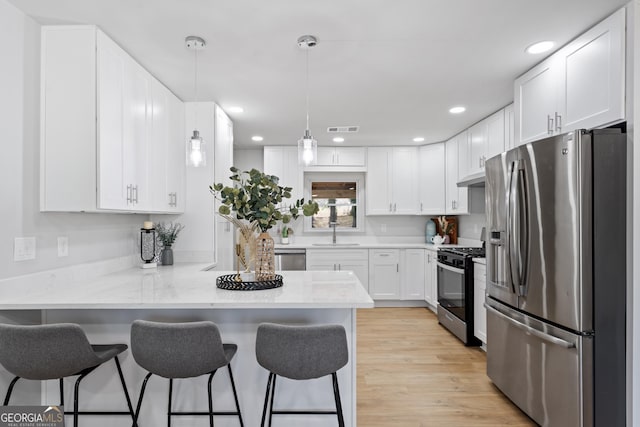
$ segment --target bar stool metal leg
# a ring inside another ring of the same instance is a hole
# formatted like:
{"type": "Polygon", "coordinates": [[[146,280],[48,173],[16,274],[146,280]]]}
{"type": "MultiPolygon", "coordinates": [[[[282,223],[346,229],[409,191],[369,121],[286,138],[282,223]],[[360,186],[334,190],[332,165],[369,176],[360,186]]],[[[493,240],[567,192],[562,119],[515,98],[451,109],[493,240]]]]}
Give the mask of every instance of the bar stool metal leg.
{"type": "Polygon", "coordinates": [[[173,383],[173,379],[169,379],[169,390],[168,403],[167,422],[167,427],[171,427],[171,409],[172,395],[173,383]]]}
{"type": "Polygon", "coordinates": [[[9,401],[14,387],[16,383],[20,378],[21,377],[17,376],[11,382],[5,397],[4,404],[2,405],[7,406],[9,403],[9,401]]]}
{"type": "Polygon", "coordinates": [[[337,372],[332,374],[333,383],[334,395],[336,406],[336,410],[338,419],[339,427],[343,427],[345,426],[339,390],[338,380],[337,377],[337,372]]]}
{"type": "Polygon", "coordinates": [[[212,388],[211,388],[213,376],[214,376],[216,372],[215,370],[209,375],[208,384],[208,395],[209,415],[210,427],[214,427],[213,412],[212,392],[212,388]]]}
{"type": "Polygon", "coordinates": [[[238,415],[240,423],[240,427],[244,427],[243,419],[242,418],[239,403],[239,401],[231,368],[230,364],[227,365],[231,384],[237,411],[238,411],[238,415]]]}
{"type": "Polygon", "coordinates": [[[261,422],[261,427],[264,427],[266,418],[267,410],[269,402],[270,392],[272,380],[274,374],[270,372],[269,373],[268,380],[265,395],[262,417],[261,422]]]}
{"type": "Polygon", "coordinates": [[[145,378],[142,385],[141,390],[136,409],[134,419],[134,427],[137,426],[137,422],[140,412],[142,402],[146,388],[149,378],[153,375],[152,373],[148,373],[145,377],[145,378]]]}
{"type": "Polygon", "coordinates": [[[273,410],[275,395],[276,383],[277,375],[273,374],[272,388],[271,393],[271,399],[269,411],[269,427],[271,427],[272,423],[273,410]]]}
{"type": "Polygon", "coordinates": [[[125,396],[128,408],[131,414],[133,422],[133,427],[137,427],[137,423],[130,396],[129,394],[121,367],[118,357],[119,356],[115,356],[114,359],[125,396]]]}

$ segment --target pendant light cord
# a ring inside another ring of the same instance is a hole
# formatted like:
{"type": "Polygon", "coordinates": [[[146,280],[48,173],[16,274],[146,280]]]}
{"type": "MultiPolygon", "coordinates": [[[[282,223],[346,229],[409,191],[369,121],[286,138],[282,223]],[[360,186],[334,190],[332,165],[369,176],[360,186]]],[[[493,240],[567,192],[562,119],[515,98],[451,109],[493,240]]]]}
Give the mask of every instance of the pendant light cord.
{"type": "Polygon", "coordinates": [[[306,53],[306,128],[308,132],[309,130],[309,51],[307,48],[306,53]]]}
{"type": "Polygon", "coordinates": [[[195,109],[195,127],[197,130],[198,108],[197,104],[198,100],[198,50],[197,45],[194,50],[195,58],[194,82],[195,104],[196,102],[195,109]]]}

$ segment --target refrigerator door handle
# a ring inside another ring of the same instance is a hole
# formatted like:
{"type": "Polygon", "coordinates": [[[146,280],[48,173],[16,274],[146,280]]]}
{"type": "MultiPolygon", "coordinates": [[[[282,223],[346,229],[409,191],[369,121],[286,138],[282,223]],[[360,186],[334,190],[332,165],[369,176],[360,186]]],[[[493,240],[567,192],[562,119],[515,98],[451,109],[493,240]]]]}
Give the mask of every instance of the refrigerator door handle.
{"type": "Polygon", "coordinates": [[[526,332],[543,340],[552,344],[560,346],[567,349],[571,348],[575,348],[575,344],[543,332],[539,330],[519,322],[489,305],[485,301],[484,306],[487,310],[516,327],[526,332]]]}
{"type": "Polygon", "coordinates": [[[518,287],[518,292],[520,296],[526,296],[527,290],[525,283],[527,275],[528,253],[528,225],[526,189],[524,178],[524,163],[521,159],[512,164],[511,179],[509,188],[508,209],[508,239],[509,243],[508,247],[511,278],[514,285],[518,287]]]}

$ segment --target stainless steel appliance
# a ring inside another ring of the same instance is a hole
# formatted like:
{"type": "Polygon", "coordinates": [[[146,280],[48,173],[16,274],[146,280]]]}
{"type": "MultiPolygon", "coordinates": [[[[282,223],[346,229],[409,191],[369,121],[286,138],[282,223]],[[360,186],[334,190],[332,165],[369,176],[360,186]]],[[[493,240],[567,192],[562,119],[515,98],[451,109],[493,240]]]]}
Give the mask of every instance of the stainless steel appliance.
{"type": "Polygon", "coordinates": [[[275,269],[279,271],[291,271],[306,270],[306,250],[303,248],[276,248],[274,253],[275,257],[275,269]]]}
{"type": "Polygon", "coordinates": [[[626,136],[618,129],[579,131],[526,144],[486,161],[486,209],[489,232],[487,244],[487,373],[496,386],[535,421],[545,426],[624,426],[626,411],[625,380],[626,236],[626,136]]]}
{"type": "Polygon", "coordinates": [[[473,309],[474,305],[473,280],[473,257],[485,257],[485,248],[460,248],[442,248],[438,250],[437,275],[438,302],[437,311],[439,323],[448,329],[468,346],[481,345],[480,340],[474,336],[473,309]]]}

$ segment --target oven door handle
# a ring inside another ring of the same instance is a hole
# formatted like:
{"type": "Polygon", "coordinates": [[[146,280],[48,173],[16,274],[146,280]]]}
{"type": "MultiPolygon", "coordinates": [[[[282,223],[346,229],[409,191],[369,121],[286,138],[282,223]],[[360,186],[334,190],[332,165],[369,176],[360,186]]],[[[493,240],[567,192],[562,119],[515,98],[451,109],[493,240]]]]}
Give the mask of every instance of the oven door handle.
{"type": "Polygon", "coordinates": [[[454,267],[438,262],[437,265],[438,267],[442,267],[442,268],[453,272],[459,274],[463,274],[465,273],[464,269],[462,269],[454,267]]]}

